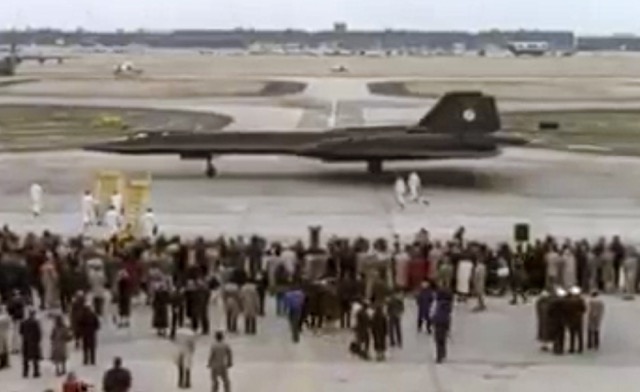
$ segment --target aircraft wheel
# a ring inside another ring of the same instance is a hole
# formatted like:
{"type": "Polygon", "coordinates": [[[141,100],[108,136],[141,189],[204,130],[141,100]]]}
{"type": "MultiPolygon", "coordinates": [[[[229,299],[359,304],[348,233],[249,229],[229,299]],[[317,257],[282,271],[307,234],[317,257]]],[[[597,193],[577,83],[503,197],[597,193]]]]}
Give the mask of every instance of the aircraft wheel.
{"type": "Polygon", "coordinates": [[[208,160],[207,163],[206,173],[207,177],[212,178],[216,176],[217,175],[217,171],[216,167],[212,164],[210,160],[208,160]]]}
{"type": "Polygon", "coordinates": [[[370,174],[377,175],[382,174],[383,170],[383,166],[382,161],[378,160],[367,161],[367,169],[369,173],[370,174]]]}

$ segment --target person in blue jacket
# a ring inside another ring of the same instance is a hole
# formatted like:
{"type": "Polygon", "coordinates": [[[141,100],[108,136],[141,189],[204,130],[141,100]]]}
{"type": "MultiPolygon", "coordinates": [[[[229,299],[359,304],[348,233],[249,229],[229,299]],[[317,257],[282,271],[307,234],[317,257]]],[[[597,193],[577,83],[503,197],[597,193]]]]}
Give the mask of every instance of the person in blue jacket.
{"type": "Polygon", "coordinates": [[[293,342],[298,344],[300,336],[302,319],[303,310],[305,299],[305,293],[298,287],[294,286],[285,292],[283,300],[288,317],[293,342]]]}
{"type": "Polygon", "coordinates": [[[432,324],[431,315],[432,307],[435,297],[435,289],[429,280],[424,280],[417,294],[416,299],[418,311],[417,326],[418,332],[421,332],[423,324],[426,325],[427,334],[432,334],[432,324]]]}
{"type": "Polygon", "coordinates": [[[451,326],[453,305],[453,297],[452,292],[446,289],[442,289],[437,292],[434,306],[432,321],[434,329],[434,337],[436,349],[436,362],[441,363],[447,358],[447,339],[448,338],[451,326]]]}

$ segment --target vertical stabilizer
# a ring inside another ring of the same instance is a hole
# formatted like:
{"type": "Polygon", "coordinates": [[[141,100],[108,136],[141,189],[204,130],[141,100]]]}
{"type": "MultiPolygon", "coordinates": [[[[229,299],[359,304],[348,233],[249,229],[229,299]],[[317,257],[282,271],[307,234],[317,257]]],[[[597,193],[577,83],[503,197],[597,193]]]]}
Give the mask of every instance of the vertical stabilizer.
{"type": "Polygon", "coordinates": [[[338,109],[339,104],[337,100],[333,100],[335,101],[332,101],[330,114],[328,120],[328,129],[332,129],[337,127],[337,123],[338,109]]]}
{"type": "Polygon", "coordinates": [[[443,96],[430,111],[422,118],[418,124],[419,127],[428,129],[435,132],[472,132],[489,133],[497,131],[501,128],[501,124],[497,108],[494,97],[485,95],[480,92],[450,92],[443,96]]]}

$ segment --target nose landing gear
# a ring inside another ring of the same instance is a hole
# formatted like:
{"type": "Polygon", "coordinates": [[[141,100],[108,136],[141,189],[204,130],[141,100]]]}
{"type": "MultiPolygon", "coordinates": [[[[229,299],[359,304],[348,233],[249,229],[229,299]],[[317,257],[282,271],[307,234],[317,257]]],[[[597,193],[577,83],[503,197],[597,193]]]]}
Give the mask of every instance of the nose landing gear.
{"type": "Polygon", "coordinates": [[[215,166],[212,162],[212,158],[210,155],[206,160],[206,172],[205,172],[208,178],[212,178],[216,176],[217,174],[217,170],[215,166]]]}

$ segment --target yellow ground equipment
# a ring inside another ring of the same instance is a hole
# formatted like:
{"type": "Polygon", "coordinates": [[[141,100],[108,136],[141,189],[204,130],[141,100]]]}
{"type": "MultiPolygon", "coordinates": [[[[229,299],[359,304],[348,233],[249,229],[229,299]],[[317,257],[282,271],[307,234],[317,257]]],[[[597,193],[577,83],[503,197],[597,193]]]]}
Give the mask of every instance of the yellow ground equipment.
{"type": "Polygon", "coordinates": [[[99,205],[100,214],[104,213],[111,203],[111,196],[116,192],[123,194],[124,188],[126,183],[126,179],[123,173],[118,171],[105,171],[97,172],[94,194],[99,205]]]}
{"type": "Polygon", "coordinates": [[[127,176],[121,172],[117,171],[101,171],[96,174],[96,182],[94,191],[99,205],[99,216],[105,213],[111,202],[111,197],[116,191],[123,196],[124,220],[123,229],[129,230],[130,234],[136,236],[141,233],[140,221],[142,216],[148,207],[150,194],[151,182],[151,177],[149,173],[141,176],[127,176]]]}
{"type": "Polygon", "coordinates": [[[129,178],[126,185],[126,190],[124,194],[125,222],[134,236],[140,236],[142,228],[140,224],[141,218],[145,212],[149,205],[149,201],[151,184],[151,176],[148,174],[140,178],[129,178]]]}
{"type": "Polygon", "coordinates": [[[127,125],[125,121],[124,121],[122,117],[116,115],[112,115],[102,114],[93,120],[92,127],[97,128],[123,129],[127,129],[127,125]]]}

